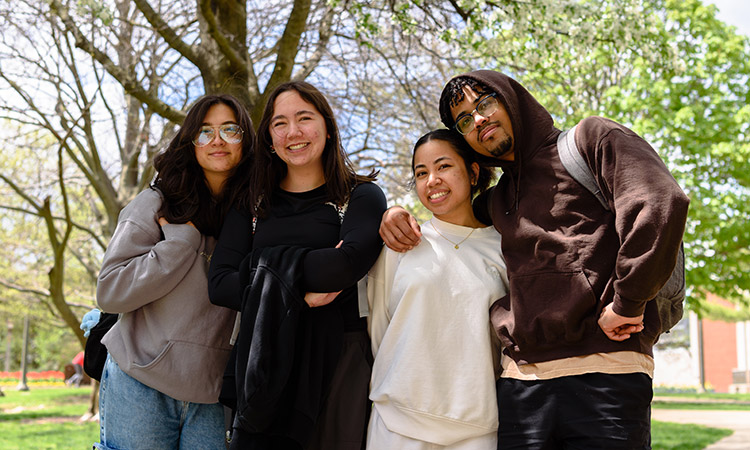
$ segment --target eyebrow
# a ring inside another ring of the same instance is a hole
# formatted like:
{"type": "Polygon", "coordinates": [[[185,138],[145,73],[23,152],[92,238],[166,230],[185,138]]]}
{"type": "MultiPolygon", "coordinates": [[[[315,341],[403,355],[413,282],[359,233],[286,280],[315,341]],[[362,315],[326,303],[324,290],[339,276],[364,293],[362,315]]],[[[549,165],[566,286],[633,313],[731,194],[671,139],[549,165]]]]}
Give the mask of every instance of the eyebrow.
{"type": "MultiPolygon", "coordinates": [[[[434,164],[441,162],[444,160],[454,161],[453,160],[450,156],[441,156],[436,159],[431,163],[434,164]]],[[[422,167],[426,168],[426,164],[418,164],[414,166],[414,171],[418,168],[422,167]]]]}
{"type": "MultiPolygon", "coordinates": [[[[229,124],[234,125],[238,125],[237,121],[231,120],[230,121],[226,121],[216,126],[228,125],[229,124]]],[[[214,126],[207,122],[203,122],[201,126],[214,126]]]]}
{"type": "MultiPolygon", "coordinates": [[[[472,105],[476,108],[476,106],[487,94],[483,93],[479,93],[474,101],[469,104],[472,105]]],[[[472,108],[472,109],[460,111],[458,113],[456,116],[456,119],[465,115],[469,115],[467,114],[475,108],[472,108]]]]}
{"type": "MultiPolygon", "coordinates": [[[[307,114],[315,115],[315,111],[305,110],[299,110],[301,111],[297,111],[294,115],[296,117],[307,114]]],[[[271,122],[280,118],[286,117],[283,115],[276,115],[271,118],[271,122]]]]}

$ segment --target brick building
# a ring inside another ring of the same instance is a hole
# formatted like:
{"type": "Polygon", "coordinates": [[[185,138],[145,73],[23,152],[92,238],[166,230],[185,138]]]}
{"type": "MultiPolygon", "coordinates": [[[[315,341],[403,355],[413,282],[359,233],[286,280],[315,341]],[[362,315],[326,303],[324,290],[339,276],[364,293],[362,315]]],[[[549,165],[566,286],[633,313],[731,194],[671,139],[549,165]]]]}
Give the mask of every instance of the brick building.
{"type": "MultiPolygon", "coordinates": [[[[732,322],[710,319],[699,320],[696,314],[690,313],[668,334],[662,336],[655,352],[655,364],[654,385],[658,387],[691,388],[704,389],[724,393],[750,393],[750,321],[740,322],[732,322]]],[[[731,303],[710,293],[707,297],[708,302],[730,308],[734,307],[731,303]]]]}

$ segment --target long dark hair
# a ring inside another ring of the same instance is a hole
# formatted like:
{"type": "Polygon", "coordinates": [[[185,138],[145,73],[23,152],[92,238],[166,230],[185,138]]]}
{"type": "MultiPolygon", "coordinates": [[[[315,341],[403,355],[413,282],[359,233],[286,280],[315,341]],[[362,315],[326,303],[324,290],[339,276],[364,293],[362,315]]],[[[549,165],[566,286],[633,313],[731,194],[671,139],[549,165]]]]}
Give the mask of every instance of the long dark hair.
{"type": "Polygon", "coordinates": [[[241,193],[249,197],[249,190],[237,187],[247,184],[256,139],[253,125],[247,111],[235,97],[226,94],[204,95],[192,105],[179,131],[163,152],[156,156],[153,163],[157,173],[154,185],[165,195],[161,213],[169,223],[185,223],[190,220],[203,235],[218,236],[224,218],[231,204],[242,201],[241,193]],[[242,157],[225,183],[220,194],[214,198],[206,182],[204,173],[195,156],[195,147],[192,141],[198,133],[209,109],[216,104],[224,104],[232,110],[238,124],[244,132],[241,144],[242,157]]]}
{"type": "Polygon", "coordinates": [[[256,213],[262,216],[270,208],[271,194],[278,186],[288,170],[285,162],[271,153],[272,139],[270,132],[270,124],[273,117],[275,99],[284,92],[294,90],[307,102],[313,105],[324,118],[328,137],[322,154],[327,200],[342,206],[347,201],[353,187],[360,183],[374,181],[378,172],[374,170],[367,175],[360,175],[355,172],[353,166],[342,145],[338,127],[331,107],[323,93],[309,83],[302,81],[292,81],[277,86],[269,96],[258,128],[258,149],[252,171],[252,191],[255,199],[253,203],[256,207],[256,213]]]}
{"type": "MultiPolygon", "coordinates": [[[[478,163],[479,169],[476,184],[471,187],[471,191],[472,197],[486,190],[491,182],[495,172],[491,168],[485,167],[477,161],[477,155],[460,134],[454,130],[446,129],[437,129],[429,132],[422,136],[415,144],[413,149],[411,167],[413,176],[414,172],[414,157],[418,148],[423,145],[431,141],[441,141],[445,142],[451,146],[463,160],[470,179],[473,172],[471,167],[474,162],[478,163]]],[[[414,184],[413,178],[411,184],[414,184]]]]}

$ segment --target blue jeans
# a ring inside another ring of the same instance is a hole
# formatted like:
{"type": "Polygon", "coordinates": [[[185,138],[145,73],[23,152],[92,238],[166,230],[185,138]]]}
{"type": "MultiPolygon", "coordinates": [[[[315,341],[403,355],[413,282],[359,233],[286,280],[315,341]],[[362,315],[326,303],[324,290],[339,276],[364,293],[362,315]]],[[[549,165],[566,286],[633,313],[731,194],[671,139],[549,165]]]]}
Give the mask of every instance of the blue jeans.
{"type": "Polygon", "coordinates": [[[95,444],[94,448],[103,450],[112,449],[133,450],[148,449],[201,450],[224,450],[224,417],[223,406],[218,403],[212,404],[203,404],[179,401],[141,383],[123,372],[112,358],[108,356],[102,375],[100,387],[100,443],[95,444]]]}

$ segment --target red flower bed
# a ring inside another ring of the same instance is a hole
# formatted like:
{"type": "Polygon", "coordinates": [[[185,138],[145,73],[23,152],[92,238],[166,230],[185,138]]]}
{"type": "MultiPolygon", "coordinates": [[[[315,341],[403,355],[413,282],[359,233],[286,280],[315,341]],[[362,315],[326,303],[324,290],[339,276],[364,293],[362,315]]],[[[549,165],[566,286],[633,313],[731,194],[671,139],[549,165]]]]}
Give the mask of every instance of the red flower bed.
{"type": "MultiPolygon", "coordinates": [[[[27,372],[27,381],[38,382],[60,382],[64,381],[64,373],[58,370],[34,371],[27,372]]],[[[10,372],[0,371],[0,382],[18,382],[21,378],[21,371],[16,371],[10,372]]]]}

